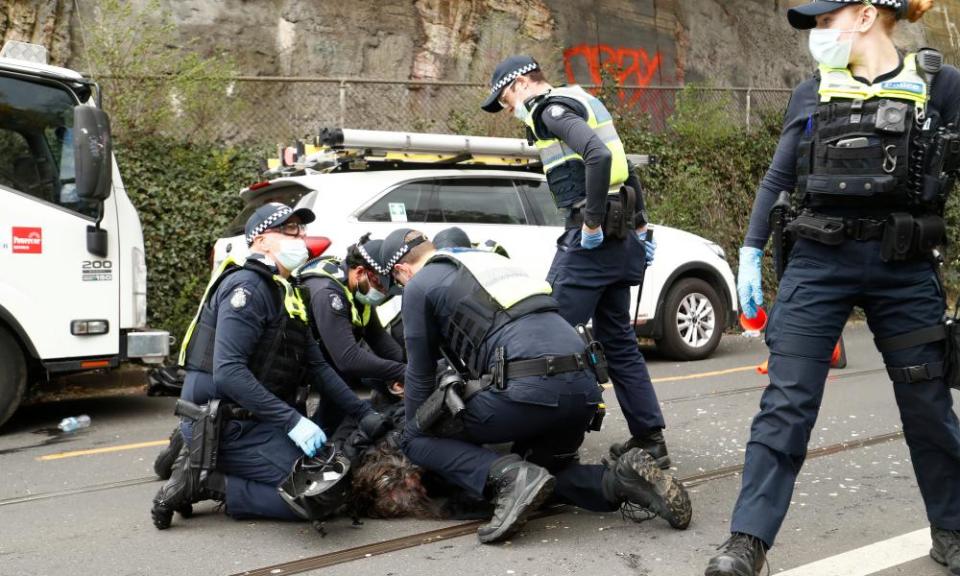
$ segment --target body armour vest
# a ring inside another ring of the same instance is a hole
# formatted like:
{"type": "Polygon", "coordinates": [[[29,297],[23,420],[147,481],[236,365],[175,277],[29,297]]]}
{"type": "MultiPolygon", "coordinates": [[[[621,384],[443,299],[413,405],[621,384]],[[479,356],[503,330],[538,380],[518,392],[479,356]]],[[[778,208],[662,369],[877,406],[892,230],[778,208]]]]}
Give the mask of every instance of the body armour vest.
{"type": "Polygon", "coordinates": [[[578,86],[574,86],[554,88],[535,103],[525,118],[525,122],[533,136],[534,144],[538,150],[548,184],[558,208],[571,208],[586,195],[585,167],[581,156],[574,151],[561,140],[551,136],[546,137],[538,132],[536,119],[552,103],[577,103],[572,108],[585,110],[587,124],[612,153],[609,194],[617,194],[630,174],[623,145],[612,122],[612,116],[601,101],[578,86]]]}
{"type": "Polygon", "coordinates": [[[478,378],[485,370],[480,364],[480,348],[484,341],[510,322],[529,314],[557,310],[559,305],[551,295],[551,287],[547,282],[532,278],[516,263],[495,253],[464,249],[438,251],[426,263],[449,261],[457,266],[457,275],[447,294],[447,299],[454,307],[449,318],[441,329],[447,344],[447,350],[457,356],[469,370],[471,378],[478,378]]]}
{"type": "Polygon", "coordinates": [[[179,362],[183,368],[212,374],[217,316],[208,299],[214,294],[224,278],[242,269],[253,271],[270,283],[283,307],[283,312],[270,320],[261,335],[254,354],[250,359],[248,367],[261,385],[282,400],[294,406],[305,375],[303,364],[304,351],[310,337],[306,309],[296,290],[281,276],[273,274],[267,267],[256,261],[247,260],[242,266],[230,257],[223,263],[205,291],[197,313],[190,325],[181,347],[179,362]]]}
{"type": "Polygon", "coordinates": [[[816,111],[808,120],[798,148],[797,163],[798,191],[803,205],[812,209],[838,207],[862,209],[866,213],[881,211],[922,211],[916,189],[916,174],[923,169],[922,148],[919,138],[924,122],[929,93],[927,83],[918,71],[915,54],[904,57],[902,70],[893,78],[874,84],[867,84],[855,78],[848,69],[820,66],[819,101],[816,111]]]}
{"type": "MultiPolygon", "coordinates": [[[[341,260],[330,256],[309,261],[294,273],[297,282],[302,285],[308,278],[326,278],[331,280],[339,286],[343,291],[350,309],[352,325],[357,329],[361,329],[369,323],[372,316],[372,310],[370,306],[359,304],[355,299],[347,284],[347,276],[343,269],[341,260]]],[[[309,310],[309,291],[301,288],[300,294],[309,310]]]]}

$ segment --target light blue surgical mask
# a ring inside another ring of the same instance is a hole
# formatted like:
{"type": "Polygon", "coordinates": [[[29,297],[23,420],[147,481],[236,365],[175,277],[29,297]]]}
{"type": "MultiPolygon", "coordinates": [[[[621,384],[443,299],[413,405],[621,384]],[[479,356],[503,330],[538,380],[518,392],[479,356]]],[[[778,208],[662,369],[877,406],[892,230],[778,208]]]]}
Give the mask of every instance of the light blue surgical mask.
{"type": "Polygon", "coordinates": [[[521,104],[513,109],[513,114],[516,118],[522,122],[525,122],[526,118],[529,113],[525,105],[521,103],[521,104]]]}
{"type": "Polygon", "coordinates": [[[305,241],[301,239],[286,238],[280,241],[280,249],[275,255],[276,261],[289,271],[292,271],[296,269],[307,261],[309,254],[305,241]]]}
{"type": "Polygon", "coordinates": [[[841,34],[852,32],[858,32],[858,30],[820,29],[815,28],[810,30],[808,41],[809,50],[814,59],[821,64],[833,68],[844,68],[848,66],[853,42],[852,38],[842,41],[838,40],[841,34]]]}
{"type": "Polygon", "coordinates": [[[386,294],[382,293],[374,287],[370,286],[366,294],[360,293],[359,290],[356,294],[357,301],[364,305],[374,307],[378,306],[384,302],[387,298],[386,294]]]}

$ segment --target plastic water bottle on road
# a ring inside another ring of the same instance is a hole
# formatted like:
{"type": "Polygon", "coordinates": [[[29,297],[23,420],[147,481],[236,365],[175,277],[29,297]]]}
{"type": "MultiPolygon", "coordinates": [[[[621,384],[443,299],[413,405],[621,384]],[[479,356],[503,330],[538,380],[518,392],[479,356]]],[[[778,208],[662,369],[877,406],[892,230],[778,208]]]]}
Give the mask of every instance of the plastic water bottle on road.
{"type": "Polygon", "coordinates": [[[63,432],[67,433],[75,431],[79,429],[88,427],[92,421],[88,415],[81,415],[76,417],[71,417],[65,418],[59,423],[58,428],[63,432]]]}

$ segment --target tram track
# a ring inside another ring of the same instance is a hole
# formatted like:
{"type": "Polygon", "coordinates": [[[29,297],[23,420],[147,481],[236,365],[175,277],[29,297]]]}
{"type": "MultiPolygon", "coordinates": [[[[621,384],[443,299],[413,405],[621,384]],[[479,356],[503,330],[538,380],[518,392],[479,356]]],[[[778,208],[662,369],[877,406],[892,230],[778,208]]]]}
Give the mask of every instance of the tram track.
{"type": "MultiPolygon", "coordinates": [[[[474,534],[485,521],[470,521],[451,526],[323,554],[236,573],[230,576],[272,576],[298,574],[398,551],[474,534]]],[[[841,442],[809,450],[806,459],[815,459],[897,440],[903,437],[902,431],[895,431],[865,438],[841,442]]],[[[742,464],[717,469],[681,478],[681,482],[688,488],[739,474],[743,468],[742,464]]],[[[561,505],[537,512],[530,519],[535,520],[560,514],[567,510],[567,506],[561,505]]]]}
{"type": "MultiPolygon", "coordinates": [[[[24,495],[0,500],[0,507],[63,497],[104,491],[158,482],[155,476],[148,476],[55,491],[24,495]]],[[[664,405],[750,393],[764,389],[767,384],[759,385],[680,396],[662,400],[664,405]]],[[[707,481],[732,475],[739,471],[740,467],[732,466],[702,473],[682,480],[686,483],[693,482],[697,485],[707,481]]],[[[828,382],[835,380],[846,380],[867,375],[885,373],[885,368],[831,373],[828,382]]],[[[20,451],[46,446],[48,442],[16,448],[20,451]]],[[[852,444],[859,446],[871,439],[869,438],[852,444]]],[[[811,455],[828,447],[810,450],[811,455]]],[[[870,438],[880,438],[888,435],[881,435],[870,438]]],[[[479,524],[471,523],[475,527],[479,524]]]]}

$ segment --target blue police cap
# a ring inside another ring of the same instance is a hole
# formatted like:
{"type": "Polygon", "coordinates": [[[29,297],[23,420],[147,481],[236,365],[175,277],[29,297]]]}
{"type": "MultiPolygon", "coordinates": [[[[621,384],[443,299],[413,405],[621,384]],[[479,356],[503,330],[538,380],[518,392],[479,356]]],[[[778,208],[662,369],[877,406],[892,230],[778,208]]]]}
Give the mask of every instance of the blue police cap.
{"type": "Polygon", "coordinates": [[[437,249],[452,248],[458,247],[461,248],[470,248],[472,245],[471,240],[464,230],[455,226],[443,230],[434,235],[433,242],[437,249]]]}
{"type": "Polygon", "coordinates": [[[907,8],[908,0],[814,0],[808,3],[792,8],[788,10],[788,20],[791,26],[797,29],[804,30],[816,28],[816,16],[831,12],[852,4],[865,4],[896,9],[898,18],[904,18],[907,8]]]}
{"type": "Polygon", "coordinates": [[[315,221],[315,214],[309,208],[300,208],[295,210],[284,204],[276,202],[272,202],[263,205],[254,212],[248,219],[245,226],[245,238],[248,246],[252,244],[254,238],[268,229],[280,226],[293,216],[297,216],[303,225],[315,221]]]}
{"type": "Polygon", "coordinates": [[[491,78],[491,92],[480,107],[484,110],[493,113],[499,112],[503,109],[498,101],[505,87],[518,77],[538,69],[539,65],[532,57],[523,55],[515,55],[507,58],[496,67],[491,78]]]}

